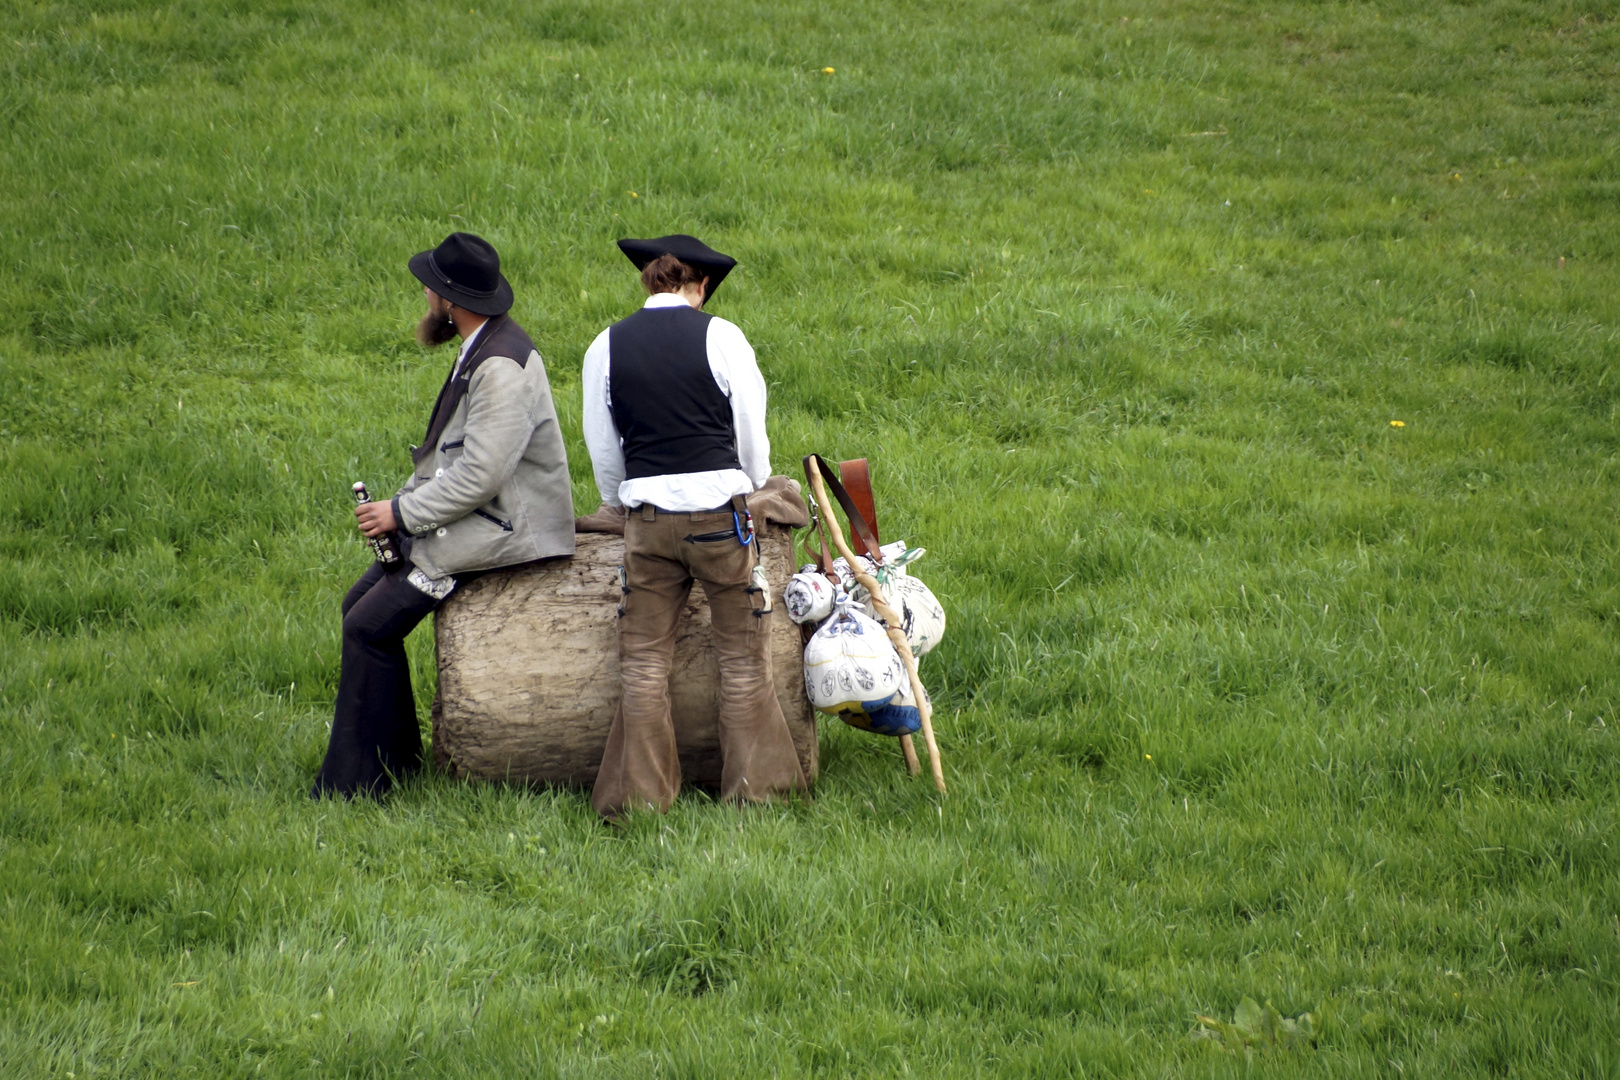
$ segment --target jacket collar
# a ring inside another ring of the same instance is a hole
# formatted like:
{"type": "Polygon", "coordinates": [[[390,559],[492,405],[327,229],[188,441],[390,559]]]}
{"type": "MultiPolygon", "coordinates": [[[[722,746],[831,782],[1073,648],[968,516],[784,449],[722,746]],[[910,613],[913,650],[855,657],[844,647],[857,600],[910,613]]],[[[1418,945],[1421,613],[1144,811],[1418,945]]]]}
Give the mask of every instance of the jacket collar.
{"type": "Polygon", "coordinates": [[[477,328],[465,343],[454,370],[459,380],[464,381],[470,377],[470,368],[498,328],[498,324],[502,324],[508,320],[508,315],[502,314],[488,319],[477,328]]]}
{"type": "Polygon", "coordinates": [[[481,357],[483,350],[492,342],[499,324],[504,324],[509,317],[504,314],[492,317],[479,327],[468,340],[441,389],[432,411],[424,441],[413,453],[413,462],[419,462],[430,453],[448,424],[450,418],[468,391],[472,371],[481,357]]]}

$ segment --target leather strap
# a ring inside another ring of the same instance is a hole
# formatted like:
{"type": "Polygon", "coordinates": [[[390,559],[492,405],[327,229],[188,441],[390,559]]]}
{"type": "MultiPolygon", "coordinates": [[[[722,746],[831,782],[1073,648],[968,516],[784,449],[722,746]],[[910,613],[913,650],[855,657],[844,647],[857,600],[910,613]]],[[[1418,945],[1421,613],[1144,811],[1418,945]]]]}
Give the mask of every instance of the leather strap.
{"type": "Polygon", "coordinates": [[[859,538],[873,562],[881,566],[882,560],[880,546],[872,529],[844,485],[819,455],[811,454],[802,459],[807,479],[813,490],[814,485],[811,479],[814,470],[819,470],[825,485],[839,503],[855,535],[859,538]]]}
{"type": "Polygon", "coordinates": [[[836,586],[841,583],[841,579],[833,567],[833,560],[829,550],[826,532],[825,510],[817,515],[817,536],[819,541],[820,551],[818,562],[821,572],[836,586]]]}
{"type": "Polygon", "coordinates": [[[807,483],[804,494],[810,509],[809,533],[801,538],[806,561],[812,565],[835,585],[839,584],[840,578],[833,569],[825,531],[825,512],[815,500],[807,470],[807,483]],[[810,542],[812,533],[819,543],[819,554],[810,542]]]}
{"type": "MultiPolygon", "coordinates": [[[[861,512],[871,531],[872,537],[880,543],[881,539],[875,511],[875,503],[867,458],[861,458],[839,462],[840,478],[855,505],[861,512]]],[[[864,540],[857,536],[852,526],[849,534],[852,548],[856,553],[863,553],[875,560],[880,560],[876,548],[868,549],[864,540]]]]}
{"type": "Polygon", "coordinates": [[[819,554],[809,546],[809,538],[805,540],[807,553],[819,572],[826,576],[835,587],[841,583],[841,578],[833,568],[826,535],[826,519],[830,509],[819,505],[814,494],[815,487],[812,478],[811,457],[805,457],[803,463],[806,479],[804,493],[811,508],[812,515],[811,528],[819,543],[819,554]]]}

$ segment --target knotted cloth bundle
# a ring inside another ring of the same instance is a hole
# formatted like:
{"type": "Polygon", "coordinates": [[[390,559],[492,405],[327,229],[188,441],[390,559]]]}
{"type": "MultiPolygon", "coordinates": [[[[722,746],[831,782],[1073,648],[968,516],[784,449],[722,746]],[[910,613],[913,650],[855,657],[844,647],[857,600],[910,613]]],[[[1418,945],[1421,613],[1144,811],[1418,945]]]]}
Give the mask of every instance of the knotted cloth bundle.
{"type": "Polygon", "coordinates": [[[869,715],[889,705],[908,675],[884,628],[859,611],[845,596],[831,617],[817,630],[805,647],[804,658],[806,693],[815,709],[837,716],[857,727],[872,731],[869,715]]]}
{"type": "MultiPolygon", "coordinates": [[[[907,548],[903,541],[882,547],[883,563],[880,567],[864,556],[856,555],[862,570],[876,578],[882,588],[885,600],[901,617],[901,626],[913,655],[919,657],[931,651],[942,639],[945,629],[945,611],[926,583],[910,574],[908,567],[926,555],[925,548],[907,548]]],[[[848,562],[841,558],[833,561],[833,569],[848,586],[851,599],[870,617],[887,627],[868,590],[856,581],[848,562]]]]}
{"type": "Polygon", "coordinates": [[[808,564],[792,577],[784,588],[783,599],[790,619],[797,624],[819,624],[832,613],[835,600],[835,589],[827,577],[816,570],[814,564],[808,564]]]}

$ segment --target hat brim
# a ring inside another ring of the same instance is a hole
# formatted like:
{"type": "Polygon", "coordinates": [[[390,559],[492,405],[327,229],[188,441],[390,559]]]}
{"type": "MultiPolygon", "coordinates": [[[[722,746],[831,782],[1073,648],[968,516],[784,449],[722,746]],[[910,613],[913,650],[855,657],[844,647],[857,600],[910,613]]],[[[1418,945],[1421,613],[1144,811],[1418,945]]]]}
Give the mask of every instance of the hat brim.
{"type": "Polygon", "coordinates": [[[460,307],[475,314],[491,317],[505,314],[513,304],[514,296],[512,288],[504,275],[500,275],[499,284],[492,295],[482,296],[467,292],[446,281],[437,274],[429,262],[430,251],[423,251],[413,256],[407,263],[411,273],[428,288],[460,307]]]}
{"type": "Polygon", "coordinates": [[[708,249],[693,238],[683,236],[660,238],[655,240],[621,239],[616,244],[639,271],[663,254],[669,254],[696,269],[710,280],[704,300],[711,298],[729,273],[738,264],[734,258],[708,249]],[[692,250],[695,245],[703,250],[692,250]]]}

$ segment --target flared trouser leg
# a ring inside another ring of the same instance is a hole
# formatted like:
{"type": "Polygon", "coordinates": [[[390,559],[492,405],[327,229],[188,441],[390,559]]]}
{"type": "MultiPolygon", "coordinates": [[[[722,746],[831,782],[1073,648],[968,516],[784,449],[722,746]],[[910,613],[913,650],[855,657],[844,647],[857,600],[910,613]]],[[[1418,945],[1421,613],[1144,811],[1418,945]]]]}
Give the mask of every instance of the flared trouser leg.
{"type": "Polygon", "coordinates": [[[381,795],[395,780],[421,767],[422,747],[405,644],[406,637],[440,602],[407,583],[408,567],[389,573],[375,563],[350,590],[344,601],[341,667],[329,746],[310,796],[381,795]]]}
{"type": "Polygon", "coordinates": [[[749,592],[756,551],[734,539],[694,540],[694,535],[710,536],[732,522],[730,511],[698,514],[660,514],[652,521],[632,511],[626,524],[626,571],[629,588],[619,626],[622,695],[593,792],[593,805],[604,817],[613,818],[636,806],[650,806],[666,812],[679,790],[680,776],[668,687],[677,623],[694,579],[702,584],[709,604],[721,681],[718,722],[723,760],[721,798],[754,801],[808,788],[787,724],[775,695],[769,655],[769,618],[764,595],[749,592]]]}
{"type": "Polygon", "coordinates": [[[761,801],[790,792],[806,790],[808,786],[785,718],[775,692],[770,653],[770,613],[764,610],[765,598],[748,590],[746,578],[744,583],[714,583],[701,579],[709,603],[720,675],[719,730],[723,761],[720,797],[724,800],[761,801]]]}
{"type": "Polygon", "coordinates": [[[668,683],[679,616],[693,582],[682,562],[662,555],[639,518],[632,517],[626,528],[626,573],[629,591],[624,595],[618,629],[622,693],[592,793],[592,805],[602,816],[613,819],[630,809],[651,807],[666,813],[679,790],[681,774],[672,719],[668,683]]]}

